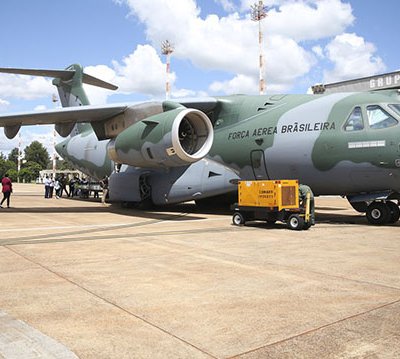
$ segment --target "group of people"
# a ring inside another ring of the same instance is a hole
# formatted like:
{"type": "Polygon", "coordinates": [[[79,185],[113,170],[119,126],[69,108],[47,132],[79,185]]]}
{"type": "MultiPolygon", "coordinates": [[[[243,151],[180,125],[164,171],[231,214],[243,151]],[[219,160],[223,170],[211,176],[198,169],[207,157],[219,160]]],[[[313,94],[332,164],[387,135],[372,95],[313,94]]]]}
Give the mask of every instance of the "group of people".
{"type": "Polygon", "coordinates": [[[55,191],[55,195],[57,199],[61,197],[64,190],[67,196],[69,196],[69,195],[66,188],[67,178],[63,175],[62,174],[60,177],[55,177],[57,178],[53,179],[53,176],[46,176],[43,182],[44,183],[45,191],[45,198],[53,198],[54,191],[55,191]]]}
{"type": "MultiPolygon", "coordinates": [[[[61,177],[56,177],[54,180],[52,176],[46,176],[43,182],[45,187],[45,198],[52,198],[55,190],[56,199],[62,197],[63,191],[69,197],[73,197],[77,195],[79,187],[78,185],[85,186],[85,182],[87,185],[87,190],[89,194],[89,185],[86,179],[73,178],[68,182],[68,179],[63,175],[59,176],[61,177]],[[67,185],[67,181],[69,186],[69,194],[66,187],[67,185]]],[[[3,198],[0,203],[0,208],[3,208],[3,204],[6,200],[7,208],[10,208],[10,198],[12,191],[12,182],[7,173],[1,180],[3,198]]],[[[100,184],[102,188],[102,203],[104,206],[108,193],[108,177],[106,176],[101,180],[100,184]]],[[[98,190],[97,192],[97,198],[98,196],[98,190]]]]}
{"type": "Polygon", "coordinates": [[[100,186],[96,186],[96,188],[92,189],[89,182],[86,177],[80,178],[78,176],[72,177],[68,182],[68,178],[63,175],[59,176],[61,177],[56,177],[54,180],[52,176],[46,176],[43,182],[45,187],[45,198],[52,198],[55,190],[55,195],[57,199],[61,197],[64,191],[66,196],[71,198],[78,196],[82,198],[88,198],[92,190],[95,198],[99,198],[99,193],[102,189],[103,194],[102,199],[102,203],[105,204],[105,201],[108,194],[108,178],[106,175],[100,182],[100,186]],[[69,191],[67,191],[67,183],[69,188],[69,191]]]}

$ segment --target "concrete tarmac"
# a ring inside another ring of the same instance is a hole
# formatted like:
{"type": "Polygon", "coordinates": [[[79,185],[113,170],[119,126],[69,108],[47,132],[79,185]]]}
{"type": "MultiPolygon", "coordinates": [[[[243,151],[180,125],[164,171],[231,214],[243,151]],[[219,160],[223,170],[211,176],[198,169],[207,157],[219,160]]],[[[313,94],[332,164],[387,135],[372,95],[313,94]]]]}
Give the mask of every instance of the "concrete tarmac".
{"type": "Polygon", "coordinates": [[[364,217],[351,209],[346,200],[336,197],[316,198],[317,225],[306,231],[289,231],[283,224],[270,225],[256,221],[242,227],[232,226],[230,212],[203,213],[190,203],[154,211],[141,211],[121,208],[117,205],[102,206],[99,200],[57,199],[43,199],[43,186],[15,184],[10,209],[0,208],[0,358],[315,358],[400,358],[400,224],[378,227],[368,225],[364,217]]]}

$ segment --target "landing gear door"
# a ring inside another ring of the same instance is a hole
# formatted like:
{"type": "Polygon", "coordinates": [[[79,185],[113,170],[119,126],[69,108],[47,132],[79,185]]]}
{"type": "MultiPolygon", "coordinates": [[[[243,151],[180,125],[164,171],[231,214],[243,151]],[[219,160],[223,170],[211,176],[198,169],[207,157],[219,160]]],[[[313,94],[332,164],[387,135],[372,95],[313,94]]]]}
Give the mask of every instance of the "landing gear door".
{"type": "Polygon", "coordinates": [[[250,154],[253,173],[254,175],[254,179],[259,180],[268,180],[270,179],[268,173],[266,165],[264,150],[252,150],[250,154]]]}

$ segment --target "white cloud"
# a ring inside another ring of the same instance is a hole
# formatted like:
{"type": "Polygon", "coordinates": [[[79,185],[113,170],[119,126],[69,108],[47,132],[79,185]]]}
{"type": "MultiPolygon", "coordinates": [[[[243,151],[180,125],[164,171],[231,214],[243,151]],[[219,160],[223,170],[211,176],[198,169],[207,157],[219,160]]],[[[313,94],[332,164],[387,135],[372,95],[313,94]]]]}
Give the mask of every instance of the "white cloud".
{"type": "MultiPolygon", "coordinates": [[[[241,1],[241,9],[244,13],[231,13],[223,18],[212,14],[202,19],[196,0],[181,0],[174,2],[167,0],[156,0],[149,2],[138,0],[126,0],[118,2],[127,4],[135,16],[144,24],[147,37],[156,49],[166,38],[175,44],[174,58],[189,59],[196,66],[203,69],[220,70],[232,73],[232,81],[236,82],[248,76],[258,79],[258,44],[257,39],[258,25],[250,19],[249,8],[255,1],[241,1]]],[[[271,88],[290,89],[296,80],[309,72],[316,63],[316,54],[303,48],[301,41],[314,41],[339,34],[354,21],[351,6],[338,0],[317,0],[283,1],[265,1],[266,6],[275,6],[269,10],[267,18],[263,22],[265,44],[266,78],[271,88]]],[[[234,1],[215,0],[229,10],[233,10],[234,1]]],[[[245,80],[242,87],[247,88],[245,80]]]]}
{"type": "Polygon", "coordinates": [[[9,140],[4,134],[3,130],[1,128],[0,131],[0,153],[2,153],[7,156],[12,149],[16,147],[18,147],[18,139],[16,138],[9,140]]]}
{"type": "Polygon", "coordinates": [[[39,112],[44,111],[48,108],[44,105],[39,105],[35,107],[34,110],[35,111],[39,112]]]}
{"type": "Polygon", "coordinates": [[[10,104],[8,101],[4,100],[3,101],[0,97],[0,108],[4,108],[9,106],[10,104]]]}
{"type": "Polygon", "coordinates": [[[187,89],[175,89],[177,90],[173,90],[171,94],[172,96],[172,98],[180,98],[189,97],[193,97],[197,95],[199,96],[199,93],[197,93],[194,91],[187,89]]]}
{"type": "Polygon", "coordinates": [[[324,82],[332,82],[354,78],[368,76],[385,71],[386,67],[380,57],[375,55],[376,49],[372,43],[367,42],[361,37],[353,33],[346,33],[336,36],[326,47],[327,57],[333,62],[334,66],[332,70],[324,72],[324,82]]]}
{"type": "Polygon", "coordinates": [[[51,80],[48,80],[41,77],[24,76],[20,75],[8,74],[0,74],[0,97],[4,98],[8,98],[15,97],[29,100],[38,98],[46,96],[51,96],[54,91],[54,87],[51,83],[51,80]]]}
{"type": "MultiPolygon", "coordinates": [[[[54,143],[54,125],[45,125],[40,127],[40,132],[35,131],[32,127],[25,127],[20,130],[21,136],[21,149],[23,153],[24,148],[30,145],[33,141],[37,141],[41,143],[47,150],[51,158],[54,150],[53,142],[54,143]]],[[[14,139],[10,139],[6,138],[2,129],[0,129],[0,152],[6,155],[14,148],[18,147],[19,143],[19,136],[17,135],[14,139]]],[[[56,143],[60,142],[62,139],[58,134],[56,137],[56,143]]]]}
{"type": "MultiPolygon", "coordinates": [[[[249,7],[258,0],[216,0],[229,14],[222,17],[212,14],[202,18],[196,0],[154,0],[150,1],[134,0],[114,0],[115,3],[128,5],[131,12],[144,26],[146,35],[152,45],[138,45],[134,51],[121,60],[114,60],[110,66],[100,64],[86,67],[85,72],[118,85],[120,93],[128,94],[134,92],[148,95],[153,98],[164,98],[165,90],[165,69],[164,58],[159,53],[161,42],[167,39],[173,43],[175,48],[172,58],[172,70],[176,58],[189,60],[196,66],[204,70],[219,70],[230,74],[231,80],[212,83],[207,90],[229,93],[258,93],[258,44],[257,39],[258,25],[250,19],[249,7]]],[[[269,7],[267,19],[263,20],[264,38],[265,75],[267,92],[288,92],[298,79],[310,74],[322,59],[333,63],[333,70],[324,72],[326,79],[336,79],[347,78],[374,73],[384,68],[382,60],[376,56],[374,46],[355,34],[343,34],[346,28],[353,24],[354,18],[350,4],[340,0],[265,0],[264,4],[269,7]],[[320,42],[334,38],[331,43],[323,49],[320,42]],[[309,51],[305,46],[312,47],[309,51]]],[[[49,79],[10,75],[0,75],[0,98],[19,97],[28,99],[42,96],[51,96],[54,90],[49,79]]],[[[113,92],[99,88],[84,85],[91,103],[104,104],[113,92]]],[[[176,88],[177,75],[172,72],[170,79],[173,96],[193,96],[194,90],[176,88]]]]}
{"type": "Polygon", "coordinates": [[[232,12],[236,10],[237,8],[233,1],[229,0],[213,0],[217,3],[221,5],[226,12],[232,12]]]}
{"type": "Polygon", "coordinates": [[[312,47],[312,50],[315,55],[317,55],[317,57],[322,59],[323,58],[325,57],[322,47],[318,45],[319,46],[316,46],[312,47]]]}
{"type": "MultiPolygon", "coordinates": [[[[225,94],[229,95],[236,94],[259,94],[259,82],[253,77],[245,75],[239,74],[234,77],[230,80],[221,82],[219,81],[214,82],[211,84],[209,89],[211,93],[216,94],[225,94]]],[[[282,93],[287,92],[289,86],[282,83],[281,84],[273,83],[269,83],[266,80],[266,85],[267,93],[282,93]]]]}
{"type": "Polygon", "coordinates": [[[318,1],[304,0],[302,1],[285,1],[277,8],[272,8],[268,13],[267,19],[265,20],[267,32],[274,34],[278,34],[282,36],[286,36],[297,41],[316,40],[337,35],[341,33],[354,22],[354,17],[352,13],[351,5],[337,0],[320,0],[318,1]]]}
{"type": "MultiPolygon", "coordinates": [[[[152,46],[148,45],[138,45],[133,53],[123,58],[122,63],[115,61],[112,62],[112,68],[105,65],[90,66],[85,68],[85,72],[91,75],[112,83],[119,87],[118,92],[128,94],[134,92],[145,94],[155,97],[161,97],[165,96],[166,68],[160,57],[152,46]]],[[[96,104],[105,103],[107,98],[112,92],[97,87],[84,85],[85,89],[91,103],[96,104]]],[[[177,76],[172,72],[169,80],[172,86],[173,86],[177,76]]]]}
{"type": "Polygon", "coordinates": [[[242,93],[251,94],[256,94],[258,90],[258,84],[254,77],[240,74],[228,81],[224,81],[220,82],[220,81],[213,82],[210,86],[210,92],[217,94],[244,94],[242,93]]]}
{"type": "MultiPolygon", "coordinates": [[[[155,48],[149,45],[138,45],[135,51],[131,54],[123,59],[121,65],[118,61],[113,61],[113,66],[117,75],[116,80],[122,92],[140,92],[155,95],[160,95],[165,93],[166,68],[160,57],[156,52],[155,48]]],[[[170,73],[170,82],[173,84],[175,80],[175,73],[170,73]]]]}

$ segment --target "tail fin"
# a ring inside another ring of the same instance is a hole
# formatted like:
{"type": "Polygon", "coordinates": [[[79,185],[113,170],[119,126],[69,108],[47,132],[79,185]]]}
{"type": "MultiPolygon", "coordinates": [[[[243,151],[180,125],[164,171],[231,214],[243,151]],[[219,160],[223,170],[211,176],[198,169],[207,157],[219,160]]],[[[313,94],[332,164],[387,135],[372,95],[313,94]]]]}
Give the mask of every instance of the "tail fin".
{"type": "Polygon", "coordinates": [[[81,66],[76,64],[71,65],[64,71],[65,75],[55,78],[52,82],[57,88],[59,95],[60,100],[63,107],[70,107],[86,105],[90,104],[82,85],[83,81],[83,70],[81,66]]]}
{"type": "MultiPolygon", "coordinates": [[[[61,103],[63,107],[71,107],[76,106],[89,105],[89,101],[83,88],[82,84],[84,83],[112,90],[115,90],[119,87],[91,76],[84,73],[81,65],[77,64],[72,64],[64,70],[31,69],[9,68],[0,68],[0,73],[6,73],[28,75],[48,77],[53,77],[54,79],[52,83],[57,87],[61,103]]],[[[57,132],[62,133],[69,133],[74,134],[79,133],[91,128],[90,124],[65,123],[56,125],[57,132]],[[75,125],[76,131],[71,131],[75,125]]]]}
{"type": "Polygon", "coordinates": [[[118,87],[84,73],[81,65],[77,64],[72,64],[64,70],[18,69],[20,68],[0,68],[0,72],[5,73],[19,74],[28,75],[48,77],[54,77],[53,84],[57,87],[62,105],[64,107],[80,106],[90,104],[81,84],[84,83],[112,90],[116,90],[118,87]]]}

